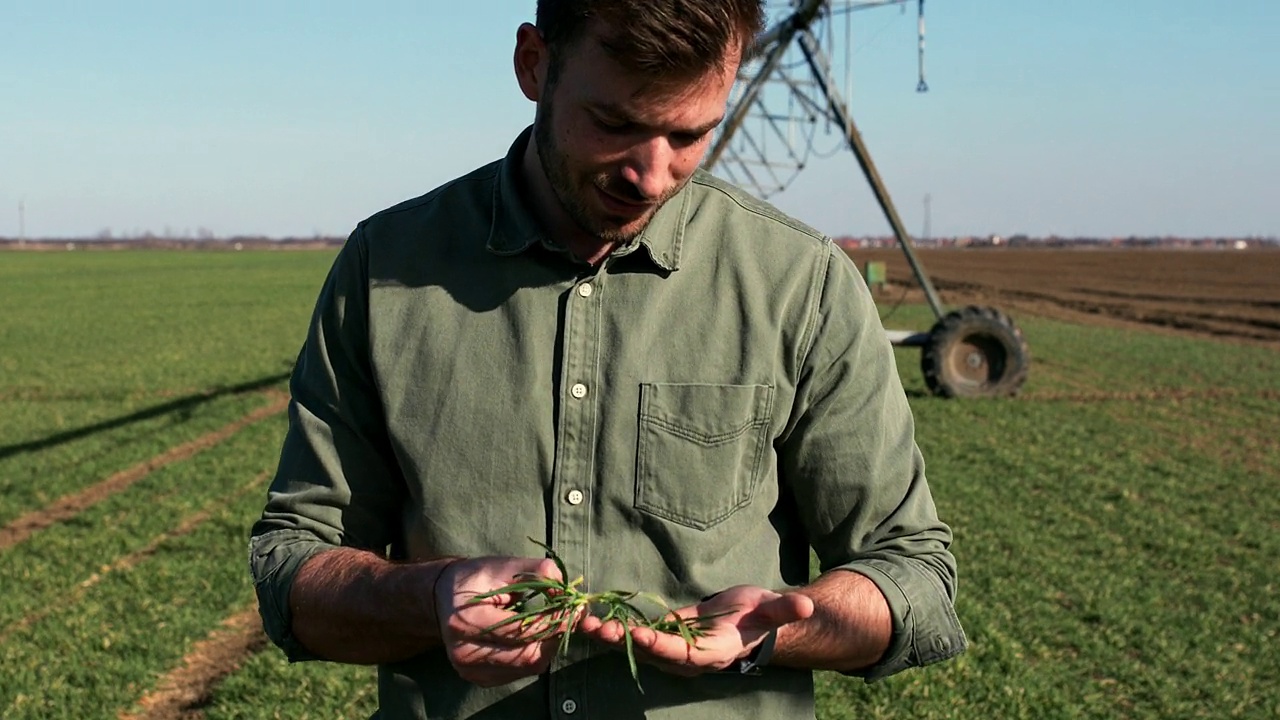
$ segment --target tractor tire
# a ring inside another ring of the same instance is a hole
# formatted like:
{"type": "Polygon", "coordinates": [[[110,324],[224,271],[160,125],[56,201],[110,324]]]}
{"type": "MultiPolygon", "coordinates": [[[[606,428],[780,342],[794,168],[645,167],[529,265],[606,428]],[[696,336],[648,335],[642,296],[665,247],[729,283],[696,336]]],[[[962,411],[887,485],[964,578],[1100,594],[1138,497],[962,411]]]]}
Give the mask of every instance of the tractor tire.
{"type": "Polygon", "coordinates": [[[1007,315],[991,307],[969,306],[947,314],[934,325],[922,350],[921,366],[928,389],[936,395],[949,398],[1006,397],[1016,395],[1026,379],[1030,363],[1030,351],[1021,331],[1007,315]]]}

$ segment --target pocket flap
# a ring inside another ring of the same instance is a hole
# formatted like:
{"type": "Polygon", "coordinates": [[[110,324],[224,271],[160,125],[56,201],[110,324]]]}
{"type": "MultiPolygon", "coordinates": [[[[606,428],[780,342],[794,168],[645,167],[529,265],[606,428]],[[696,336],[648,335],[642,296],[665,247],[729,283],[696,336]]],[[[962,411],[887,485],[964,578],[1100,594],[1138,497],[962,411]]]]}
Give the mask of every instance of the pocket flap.
{"type": "Polygon", "coordinates": [[[667,431],[705,445],[713,445],[734,440],[750,429],[768,423],[770,415],[773,387],[764,385],[684,384],[648,383],[641,386],[641,405],[640,412],[642,423],[660,426],[667,431]]]}

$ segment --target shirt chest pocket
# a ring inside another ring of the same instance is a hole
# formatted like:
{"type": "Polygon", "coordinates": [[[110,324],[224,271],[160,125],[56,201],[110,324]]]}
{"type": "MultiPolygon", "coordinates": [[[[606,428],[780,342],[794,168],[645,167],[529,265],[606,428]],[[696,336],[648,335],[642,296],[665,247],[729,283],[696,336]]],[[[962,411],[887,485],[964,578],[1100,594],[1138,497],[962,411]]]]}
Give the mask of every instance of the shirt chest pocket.
{"type": "Polygon", "coordinates": [[[710,529],[750,502],[756,489],[768,447],[773,387],[759,385],[681,384],[646,383],[641,386],[635,500],[635,507],[640,511],[699,530],[710,529]]]}

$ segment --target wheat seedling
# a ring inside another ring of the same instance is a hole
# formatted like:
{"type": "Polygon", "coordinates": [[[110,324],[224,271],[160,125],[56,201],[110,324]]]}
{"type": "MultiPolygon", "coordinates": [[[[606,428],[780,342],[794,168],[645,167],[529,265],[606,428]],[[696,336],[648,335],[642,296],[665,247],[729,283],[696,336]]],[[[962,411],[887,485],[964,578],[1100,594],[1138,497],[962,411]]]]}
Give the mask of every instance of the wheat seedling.
{"type": "Polygon", "coordinates": [[[629,630],[634,627],[646,627],[659,632],[680,635],[690,647],[697,648],[697,639],[706,636],[709,621],[733,611],[687,618],[676,615],[665,600],[653,593],[634,591],[609,591],[590,593],[583,590],[584,578],[580,575],[572,581],[563,561],[552,548],[536,540],[528,538],[541,547],[555,563],[563,579],[559,580],[531,573],[522,573],[516,576],[513,583],[476,596],[468,602],[475,603],[500,595],[511,595],[513,599],[506,607],[513,615],[482,630],[485,634],[516,623],[521,630],[534,629],[528,639],[534,643],[561,634],[557,652],[561,655],[567,653],[571,637],[584,613],[592,614],[605,622],[617,619],[628,631],[623,634],[625,649],[631,674],[641,691],[633,642],[629,630]],[[661,610],[652,618],[639,607],[639,601],[647,601],[661,610]]]}

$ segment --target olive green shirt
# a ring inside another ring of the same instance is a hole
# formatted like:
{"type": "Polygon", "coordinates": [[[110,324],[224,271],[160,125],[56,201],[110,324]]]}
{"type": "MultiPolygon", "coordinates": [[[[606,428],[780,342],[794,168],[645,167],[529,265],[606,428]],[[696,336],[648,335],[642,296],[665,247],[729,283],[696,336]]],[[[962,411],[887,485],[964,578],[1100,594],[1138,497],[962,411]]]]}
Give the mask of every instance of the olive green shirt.
{"type": "MultiPolygon", "coordinates": [[[[341,251],[325,283],[291,381],[290,423],[264,514],[251,531],[250,562],[266,632],[294,660],[314,658],[292,635],[288,591],[302,562],[335,546],[364,547],[403,561],[450,555],[542,555],[529,536],[555,547],[572,573],[586,576],[589,590],[651,590],[679,607],[738,583],[782,589],[809,581],[811,547],[824,572],[855,571],[869,577],[886,596],[893,615],[893,643],[878,665],[856,674],[872,679],[960,654],[967,644],[953,609],[956,576],[949,528],[937,518],[890,345],[855,265],[826,237],[701,171],[657,213],[643,234],[594,267],[576,260],[536,222],[523,200],[520,172],[527,130],[503,159],[361,222],[341,251]]],[[[380,718],[404,718],[754,718],[789,720],[813,716],[812,671],[770,666],[759,676],[721,673],[685,679],[642,665],[639,692],[621,652],[582,641],[541,677],[483,690],[458,678],[441,647],[379,669],[380,718]]]]}

